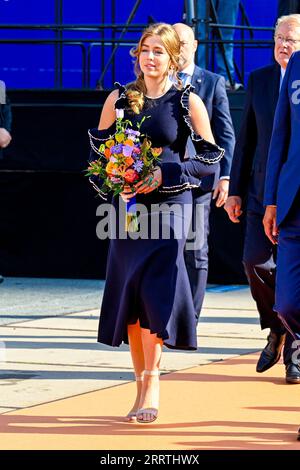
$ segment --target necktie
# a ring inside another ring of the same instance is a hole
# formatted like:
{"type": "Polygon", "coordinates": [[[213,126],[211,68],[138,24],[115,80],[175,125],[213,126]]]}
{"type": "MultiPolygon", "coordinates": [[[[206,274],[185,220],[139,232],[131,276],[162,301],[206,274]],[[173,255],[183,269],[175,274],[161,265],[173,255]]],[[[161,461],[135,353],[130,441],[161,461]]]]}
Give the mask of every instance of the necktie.
{"type": "Polygon", "coordinates": [[[186,73],[184,72],[178,72],[178,76],[181,80],[183,84],[183,86],[185,86],[188,78],[190,76],[186,73]]]}

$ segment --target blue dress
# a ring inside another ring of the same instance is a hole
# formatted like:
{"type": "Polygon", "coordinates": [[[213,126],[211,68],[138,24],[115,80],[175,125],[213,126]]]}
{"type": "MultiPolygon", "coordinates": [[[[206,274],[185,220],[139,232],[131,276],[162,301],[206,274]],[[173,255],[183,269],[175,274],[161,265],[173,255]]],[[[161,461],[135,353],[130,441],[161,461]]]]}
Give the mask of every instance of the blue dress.
{"type": "MultiPolygon", "coordinates": [[[[98,342],[117,347],[123,342],[128,343],[127,325],[139,321],[142,328],[146,328],[161,338],[167,347],[185,350],[197,350],[196,324],[192,294],[185,265],[183,253],[192,214],[192,195],[190,189],[200,186],[200,177],[216,172],[218,166],[218,162],[225,152],[217,146],[209,143],[193,134],[188,111],[188,102],[191,86],[179,91],[174,86],[162,97],[154,99],[145,98],[144,110],[138,115],[132,113],[128,106],[123,87],[120,86],[120,96],[116,103],[116,107],[125,109],[124,119],[130,119],[134,128],[143,116],[147,116],[140,130],[149,137],[153,147],[163,147],[160,164],[162,172],[162,185],[156,190],[150,193],[137,195],[137,204],[142,204],[147,210],[140,216],[149,222],[147,236],[135,239],[129,236],[121,236],[119,230],[115,231],[110,243],[107,265],[106,281],[100,315],[98,342]],[[187,139],[191,134],[195,144],[201,147],[199,154],[194,159],[184,160],[187,139]],[[157,230],[154,237],[151,228],[155,225],[157,230]]],[[[117,197],[113,200],[117,221],[120,216],[121,198],[117,197]]],[[[111,127],[108,132],[111,136],[111,127]]]]}

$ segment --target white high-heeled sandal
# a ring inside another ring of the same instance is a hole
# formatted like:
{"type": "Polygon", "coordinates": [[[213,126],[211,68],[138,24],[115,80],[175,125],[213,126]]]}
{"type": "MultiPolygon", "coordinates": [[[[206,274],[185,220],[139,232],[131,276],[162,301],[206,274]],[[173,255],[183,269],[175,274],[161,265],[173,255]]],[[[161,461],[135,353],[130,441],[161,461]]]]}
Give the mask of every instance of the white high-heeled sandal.
{"type": "MultiPolygon", "coordinates": [[[[136,422],[136,415],[138,410],[134,411],[132,411],[127,414],[125,418],[125,421],[130,422],[136,422]]],[[[139,376],[135,376],[135,378],[136,382],[142,382],[144,377],[144,373],[141,373],[143,374],[139,376]]]]}
{"type": "MultiPolygon", "coordinates": [[[[140,408],[136,413],[136,420],[139,424],[140,423],[146,424],[154,422],[158,417],[158,408],[152,407],[147,407],[145,408],[140,408]],[[139,418],[139,416],[145,414],[145,413],[150,414],[151,418],[148,420],[146,420],[139,418]]],[[[160,375],[160,371],[158,370],[144,370],[144,375],[151,376],[158,376],[160,375]]]]}

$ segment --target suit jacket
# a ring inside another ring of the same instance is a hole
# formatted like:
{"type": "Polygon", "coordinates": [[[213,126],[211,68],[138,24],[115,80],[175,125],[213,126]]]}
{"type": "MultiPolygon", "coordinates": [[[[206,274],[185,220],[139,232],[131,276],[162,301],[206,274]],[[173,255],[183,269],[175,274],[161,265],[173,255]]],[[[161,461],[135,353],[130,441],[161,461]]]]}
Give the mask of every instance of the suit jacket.
{"type": "MultiPolygon", "coordinates": [[[[4,128],[8,131],[11,132],[12,117],[10,102],[8,98],[6,96],[6,104],[0,104],[0,127],[4,128]]],[[[3,155],[3,151],[0,147],[0,157],[1,159],[3,155]]]]}
{"type": "Polygon", "coordinates": [[[275,116],[267,166],[264,205],[277,205],[277,224],[279,225],[283,222],[289,211],[300,188],[300,135],[299,131],[300,115],[300,51],[293,54],[289,62],[282,85],[275,116]]]}
{"type": "Polygon", "coordinates": [[[268,154],[276,106],[278,100],[280,81],[280,67],[278,63],[255,70],[251,73],[249,77],[246,99],[241,125],[235,148],[230,177],[229,195],[233,195],[240,196],[244,201],[248,196],[248,209],[263,214],[264,210],[263,204],[265,177],[268,154]]]}
{"type": "Polygon", "coordinates": [[[220,174],[209,176],[201,179],[201,186],[202,191],[211,191],[214,187],[215,183],[219,176],[229,176],[231,167],[235,138],[233,126],[229,108],[229,104],[225,86],[225,79],[219,75],[195,66],[195,68],[191,83],[194,87],[194,91],[203,101],[206,107],[211,123],[212,130],[217,144],[221,147],[225,149],[225,154],[220,163],[220,174]]]}

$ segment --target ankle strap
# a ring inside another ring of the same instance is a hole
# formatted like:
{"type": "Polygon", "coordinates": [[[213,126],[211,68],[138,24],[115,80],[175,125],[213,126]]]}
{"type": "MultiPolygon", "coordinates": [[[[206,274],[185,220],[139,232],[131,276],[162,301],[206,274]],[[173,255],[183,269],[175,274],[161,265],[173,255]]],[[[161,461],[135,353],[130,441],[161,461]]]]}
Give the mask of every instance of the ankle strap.
{"type": "Polygon", "coordinates": [[[150,376],[158,376],[160,375],[160,371],[158,370],[144,370],[144,374],[150,376]]]}
{"type": "Polygon", "coordinates": [[[135,380],[138,381],[143,381],[143,377],[145,376],[141,375],[139,376],[135,376],[135,380]]]}

